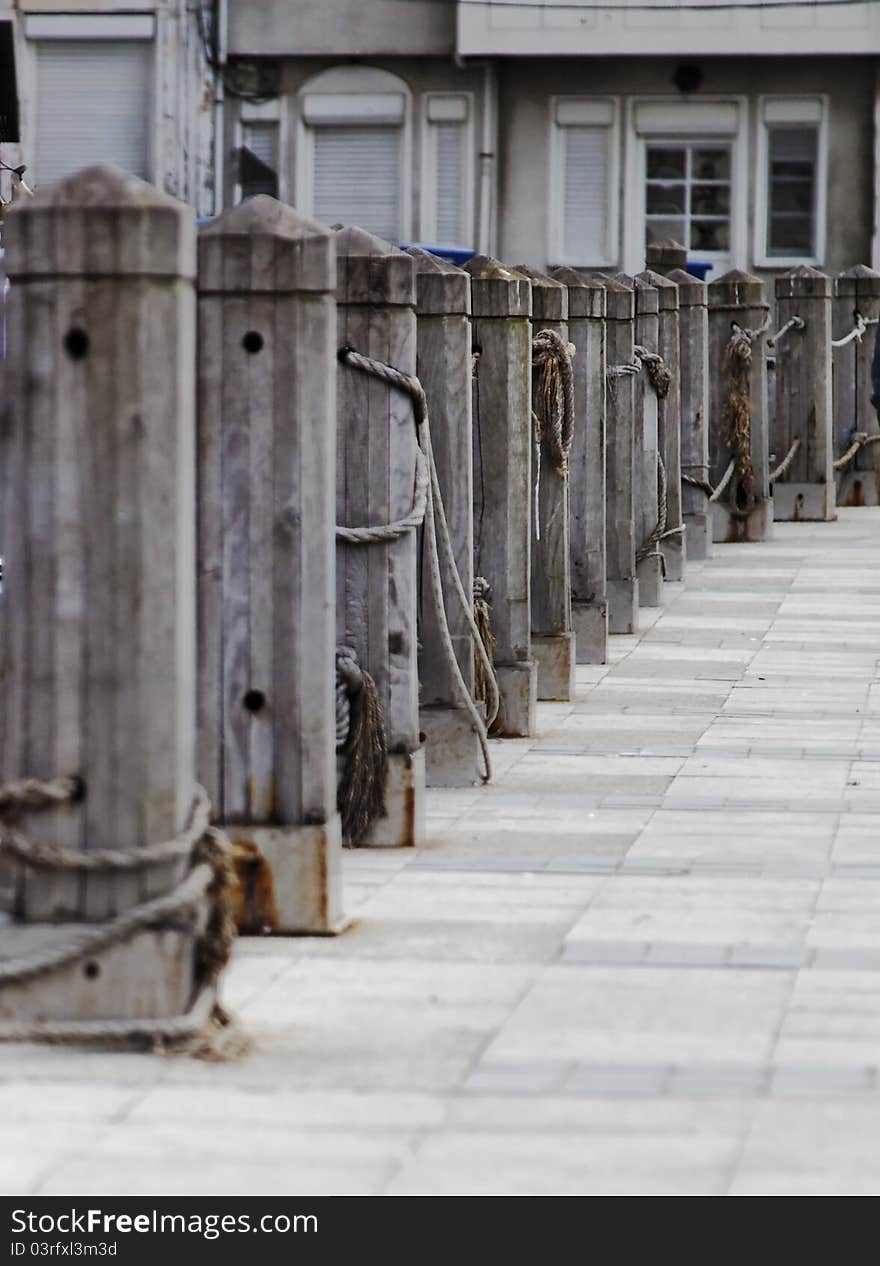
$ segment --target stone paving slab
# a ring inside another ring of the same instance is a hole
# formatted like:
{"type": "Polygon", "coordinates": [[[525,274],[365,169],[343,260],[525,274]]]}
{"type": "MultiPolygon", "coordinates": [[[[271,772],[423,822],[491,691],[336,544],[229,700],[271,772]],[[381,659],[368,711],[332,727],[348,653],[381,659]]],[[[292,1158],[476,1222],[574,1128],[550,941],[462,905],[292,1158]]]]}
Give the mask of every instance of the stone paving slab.
{"type": "Polygon", "coordinates": [[[19,1046],[0,1047],[0,1115],[5,1123],[0,1190],[28,1194],[583,1192],[710,1193],[880,1192],[880,573],[877,562],[880,510],[842,510],[836,524],[776,524],[770,543],[717,547],[712,560],[690,566],[687,585],[667,585],[667,607],[643,611],[640,635],[612,639],[608,665],[579,667],[574,701],[539,705],[539,738],[494,744],[493,785],[428,793],[426,843],[417,851],[368,850],[345,854],[346,903],[353,925],[342,937],[240,941],[225,980],[225,999],[254,1040],[252,1053],[232,1064],[19,1046]]]}

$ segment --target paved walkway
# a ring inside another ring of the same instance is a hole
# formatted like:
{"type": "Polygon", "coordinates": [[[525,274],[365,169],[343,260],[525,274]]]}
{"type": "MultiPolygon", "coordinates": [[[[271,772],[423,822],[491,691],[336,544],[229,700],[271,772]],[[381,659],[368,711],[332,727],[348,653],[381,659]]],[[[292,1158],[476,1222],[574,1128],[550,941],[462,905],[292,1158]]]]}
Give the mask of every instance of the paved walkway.
{"type": "Polygon", "coordinates": [[[780,525],[770,545],[723,547],[682,586],[671,586],[664,612],[646,612],[642,636],[614,639],[609,667],[579,669],[577,702],[540,708],[540,740],[495,744],[498,780],[488,789],[430,793],[429,845],[415,853],[359,852],[346,859],[354,927],[340,939],[242,941],[228,975],[227,1000],[256,1038],[256,1051],[241,1063],[218,1066],[151,1057],[0,1048],[0,1191],[57,1193],[586,1192],[878,1192],[880,1181],[880,510],[857,510],[832,525],[780,525]]]}

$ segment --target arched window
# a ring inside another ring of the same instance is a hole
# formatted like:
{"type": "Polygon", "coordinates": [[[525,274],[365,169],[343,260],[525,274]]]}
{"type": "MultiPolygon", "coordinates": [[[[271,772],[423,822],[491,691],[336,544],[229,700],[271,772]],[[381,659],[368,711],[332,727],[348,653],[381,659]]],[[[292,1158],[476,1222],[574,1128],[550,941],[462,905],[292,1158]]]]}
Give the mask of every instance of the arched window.
{"type": "Polygon", "coordinates": [[[389,72],[362,66],[344,66],[325,71],[306,82],[299,94],[296,201],[301,210],[328,224],[357,225],[397,245],[408,237],[410,217],[410,91],[403,80],[389,72]]]}

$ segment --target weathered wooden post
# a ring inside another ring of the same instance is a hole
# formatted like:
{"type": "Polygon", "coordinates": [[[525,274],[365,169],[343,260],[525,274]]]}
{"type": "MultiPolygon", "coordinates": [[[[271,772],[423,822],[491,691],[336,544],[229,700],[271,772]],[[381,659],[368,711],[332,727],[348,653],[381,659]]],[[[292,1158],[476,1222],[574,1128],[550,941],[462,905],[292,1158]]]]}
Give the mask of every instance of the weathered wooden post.
{"type": "Polygon", "coordinates": [[[535,354],[536,339],[543,330],[557,335],[560,354],[568,345],[568,287],[543,272],[518,264],[516,270],[529,278],[532,288],[532,330],[533,338],[532,411],[535,428],[533,482],[534,496],[531,553],[531,596],[532,652],[538,666],[538,699],[566,701],[574,698],[576,651],[572,629],[568,475],[570,454],[565,453],[563,406],[562,367],[552,347],[535,354]],[[555,361],[553,401],[543,400],[544,356],[555,361]],[[553,411],[559,435],[537,435],[538,425],[554,431],[553,411]]]}
{"type": "MultiPolygon", "coordinates": [[[[430,416],[433,452],[458,573],[466,595],[473,593],[473,492],[472,355],[470,277],[461,269],[425,251],[413,247],[417,285],[417,370],[426,394],[430,416]]],[[[432,599],[431,586],[424,579],[420,587],[419,670],[421,689],[420,724],[426,738],[427,783],[436,786],[464,786],[478,781],[481,773],[479,744],[469,715],[460,698],[448,660],[432,599]]],[[[469,692],[474,693],[474,651],[469,623],[455,596],[450,564],[441,550],[440,565],[450,635],[461,675],[469,692]]]]}
{"type": "Polygon", "coordinates": [[[634,354],[635,332],[635,296],[633,287],[603,274],[597,274],[606,292],[606,562],[609,632],[613,634],[634,633],[638,626],[639,589],[635,561],[635,391],[641,392],[641,384],[636,381],[640,368],[634,354]]]}
{"type": "Polygon", "coordinates": [[[657,272],[647,269],[637,276],[655,288],[658,296],[658,337],[657,350],[669,375],[667,388],[658,390],[655,383],[658,412],[659,449],[664,468],[665,482],[665,530],[658,544],[663,557],[665,578],[671,581],[683,581],[685,574],[687,547],[682,510],[681,452],[680,320],[678,287],[675,281],[657,272]]]}
{"type": "Polygon", "coordinates": [[[572,605],[572,624],[575,637],[577,663],[605,663],[607,658],[608,616],[605,555],[606,545],[605,508],[606,378],[605,332],[606,326],[605,283],[572,268],[559,268],[550,275],[568,287],[568,337],[576,349],[573,361],[575,426],[569,463],[569,526],[572,605]]]}
{"type": "Polygon", "coordinates": [[[707,293],[706,284],[681,269],[673,269],[666,276],[677,284],[679,293],[682,503],[688,556],[695,560],[703,560],[711,554],[712,522],[711,510],[705,489],[688,483],[687,476],[708,487],[709,476],[708,395],[709,378],[707,293]]]}
{"type": "Polygon", "coordinates": [[[713,540],[722,542],[767,540],[772,532],[773,506],[769,481],[769,443],[767,401],[766,334],[770,325],[762,280],[734,269],[708,285],[709,354],[709,415],[710,483],[718,490],[725,478],[729,480],[713,505],[713,540]]]}
{"type": "Polygon", "coordinates": [[[635,438],[634,473],[634,507],[636,562],[640,605],[652,607],[663,605],[663,558],[656,538],[661,527],[660,470],[659,399],[647,359],[638,352],[657,355],[659,339],[659,295],[655,287],[644,279],[620,274],[618,280],[635,288],[635,336],[636,360],[641,361],[641,371],[635,384],[634,433],[635,438]]]}
{"type": "Polygon", "coordinates": [[[336,262],[332,232],[269,197],[259,196],[225,212],[199,235],[198,602],[198,772],[211,797],[216,816],[234,838],[257,847],[272,874],[274,931],[323,933],[337,929],[341,919],[341,832],[336,807],[334,601],[336,320],[335,307],[336,262]]]}
{"type": "Polygon", "coordinates": [[[810,267],[802,265],[775,279],[778,335],[772,340],[776,350],[776,397],[771,445],[775,468],[771,474],[775,520],[815,520],[824,521],[836,519],[833,459],[831,332],[832,304],[832,278],[810,267]]]}
{"type": "MultiPolygon", "coordinates": [[[[360,664],[375,680],[387,734],[389,754],[386,813],[359,844],[410,846],[420,841],[424,830],[425,753],[420,737],[418,709],[416,577],[417,532],[409,528],[390,541],[339,542],[337,550],[337,644],[353,648],[360,664]]],[[[336,523],[346,528],[390,525],[411,515],[416,501],[417,438],[412,399],[398,387],[350,365],[340,365],[337,377],[336,523]]],[[[359,228],[346,228],[337,233],[337,344],[408,374],[416,374],[415,268],[412,257],[359,228]]]]}
{"type": "Polygon", "coordinates": [[[213,983],[198,964],[212,876],[193,851],[205,848],[209,806],[194,784],[195,696],[195,228],[192,210],[116,168],[95,166],[76,174],[6,213],[4,241],[10,278],[7,419],[0,433],[0,498],[4,567],[0,619],[0,802],[25,840],[6,834],[17,868],[12,924],[0,930],[0,1032],[102,1036],[112,1020],[114,1036],[155,1037],[181,1032],[213,998],[213,983]],[[8,785],[24,779],[39,779],[55,788],[21,797],[8,785]],[[59,957],[28,974],[27,963],[53,950],[59,957]],[[36,862],[34,847],[59,850],[36,862]]]}
{"type": "Polygon", "coordinates": [[[880,316],[880,273],[862,265],[858,265],[837,276],[833,318],[833,336],[838,345],[833,348],[833,418],[836,459],[842,463],[837,473],[837,504],[843,506],[871,506],[880,504],[880,443],[876,439],[880,434],[877,412],[871,401],[873,393],[871,365],[878,329],[876,322],[880,316]],[[869,443],[858,443],[865,438],[869,443]]]}
{"type": "Polygon", "coordinates": [[[464,266],[472,278],[473,340],[477,358],[474,386],[474,573],[487,579],[492,591],[492,631],[495,641],[495,666],[501,700],[496,732],[509,736],[528,736],[535,733],[537,700],[537,666],[532,654],[530,588],[532,467],[531,376],[531,285],[527,278],[488,256],[476,256],[464,266]]]}

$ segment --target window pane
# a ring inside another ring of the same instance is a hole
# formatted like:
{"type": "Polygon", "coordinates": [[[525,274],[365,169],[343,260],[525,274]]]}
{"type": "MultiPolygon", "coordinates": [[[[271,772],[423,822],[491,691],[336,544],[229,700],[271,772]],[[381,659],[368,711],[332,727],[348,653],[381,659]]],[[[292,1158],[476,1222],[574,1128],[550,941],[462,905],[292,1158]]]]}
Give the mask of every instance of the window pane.
{"type": "Polygon", "coordinates": [[[691,240],[690,245],[692,249],[706,251],[729,251],[730,245],[729,220],[714,221],[694,219],[691,222],[691,240]]]}
{"type": "Polygon", "coordinates": [[[695,215],[729,215],[730,209],[730,191],[729,186],[719,185],[708,185],[694,184],[691,190],[691,212],[695,215]]]}
{"type": "Polygon", "coordinates": [[[673,239],[687,246],[686,231],[686,222],[684,218],[661,218],[656,217],[646,219],[646,239],[648,243],[669,239],[673,239]]]}
{"type": "Polygon", "coordinates": [[[647,175],[648,179],[681,179],[686,174],[686,148],[675,148],[663,146],[649,146],[646,153],[647,175]]]}
{"type": "Polygon", "coordinates": [[[769,129],[768,187],[768,254],[773,255],[810,255],[814,254],[817,151],[818,147],[818,130],[814,127],[774,127],[769,129]]]}
{"type": "Polygon", "coordinates": [[[239,182],[243,199],[261,194],[266,194],[278,198],[278,123],[271,121],[249,123],[243,127],[243,146],[239,154],[239,182]]]}
{"type": "Polygon", "coordinates": [[[684,185],[657,185],[649,183],[646,190],[646,209],[648,214],[683,214],[686,209],[686,190],[684,185]]]}
{"type": "Polygon", "coordinates": [[[730,181],[730,161],[731,153],[729,147],[706,148],[694,148],[692,159],[692,176],[694,180],[717,180],[730,181]]]}

